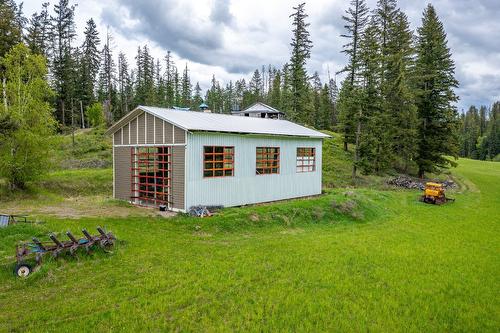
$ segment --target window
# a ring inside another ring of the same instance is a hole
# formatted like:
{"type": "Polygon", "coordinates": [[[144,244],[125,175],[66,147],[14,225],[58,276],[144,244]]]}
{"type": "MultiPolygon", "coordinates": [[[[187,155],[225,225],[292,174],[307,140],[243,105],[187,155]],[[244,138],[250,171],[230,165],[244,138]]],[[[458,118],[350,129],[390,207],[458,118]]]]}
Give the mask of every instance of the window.
{"type": "Polygon", "coordinates": [[[315,171],[315,148],[300,148],[300,146],[297,150],[296,164],[297,172],[311,172],[315,171]]]}
{"type": "Polygon", "coordinates": [[[217,177],[234,176],[234,147],[218,146],[204,146],[204,157],[203,161],[204,165],[203,177],[217,177]]]}
{"type": "Polygon", "coordinates": [[[280,164],[280,147],[256,147],[256,175],[269,174],[279,174],[280,164]]]}
{"type": "Polygon", "coordinates": [[[137,203],[143,205],[152,205],[157,206],[161,204],[169,205],[171,202],[171,147],[136,147],[131,149],[131,162],[132,167],[131,178],[131,198],[137,203]]]}

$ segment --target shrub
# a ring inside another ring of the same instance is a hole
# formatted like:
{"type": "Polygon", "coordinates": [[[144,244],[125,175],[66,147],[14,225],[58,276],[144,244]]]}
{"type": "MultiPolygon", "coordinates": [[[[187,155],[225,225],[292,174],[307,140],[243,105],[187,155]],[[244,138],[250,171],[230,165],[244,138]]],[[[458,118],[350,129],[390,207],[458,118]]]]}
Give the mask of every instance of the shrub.
{"type": "Polygon", "coordinates": [[[103,124],[104,122],[104,118],[103,109],[101,104],[96,102],[86,108],[87,117],[89,122],[92,127],[97,127],[103,124]]]}

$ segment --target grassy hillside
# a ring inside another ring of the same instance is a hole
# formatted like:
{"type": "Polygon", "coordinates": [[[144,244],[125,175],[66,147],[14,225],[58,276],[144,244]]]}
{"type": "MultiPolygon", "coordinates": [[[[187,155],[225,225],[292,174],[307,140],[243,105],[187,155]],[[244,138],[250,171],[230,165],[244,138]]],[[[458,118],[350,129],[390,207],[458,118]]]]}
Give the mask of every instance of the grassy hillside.
{"type": "Polygon", "coordinates": [[[332,189],[325,195],[317,198],[226,210],[213,218],[197,219],[181,216],[171,219],[153,218],[85,218],[70,220],[47,217],[45,224],[31,226],[19,225],[0,230],[0,323],[0,331],[56,331],[75,330],[162,331],[166,330],[195,331],[498,331],[500,303],[498,296],[500,269],[499,221],[500,164],[461,159],[455,172],[467,186],[467,191],[455,194],[457,202],[446,206],[430,206],[417,201],[418,192],[332,189]],[[105,225],[122,240],[112,254],[97,252],[90,256],[80,255],[76,258],[49,259],[40,270],[24,281],[12,277],[12,250],[17,241],[36,235],[42,237],[49,231],[63,232],[68,229],[77,234],[82,227],[94,229],[96,225],[105,225]]]}

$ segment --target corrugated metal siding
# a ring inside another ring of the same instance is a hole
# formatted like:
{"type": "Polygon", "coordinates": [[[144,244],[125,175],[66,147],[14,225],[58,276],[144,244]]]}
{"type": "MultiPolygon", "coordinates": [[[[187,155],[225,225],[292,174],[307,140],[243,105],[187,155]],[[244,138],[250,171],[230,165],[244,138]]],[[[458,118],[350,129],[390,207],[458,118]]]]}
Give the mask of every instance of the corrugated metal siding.
{"type": "Polygon", "coordinates": [[[146,131],[146,143],[149,144],[154,144],[154,134],[155,130],[154,123],[154,116],[150,114],[146,114],[146,122],[147,126],[146,131]]]}
{"type": "Polygon", "coordinates": [[[130,122],[130,144],[137,144],[137,118],[130,122]]]}
{"type": "Polygon", "coordinates": [[[139,115],[137,119],[138,121],[138,144],[143,144],[147,143],[145,141],[146,134],[145,136],[145,115],[144,113],[140,115],[139,115]]]}
{"type": "Polygon", "coordinates": [[[321,194],[322,139],[316,139],[277,137],[266,137],[194,132],[188,134],[188,154],[186,160],[186,208],[196,205],[212,205],[235,206],[312,195],[321,194]],[[235,146],[235,177],[203,178],[203,145],[235,146]],[[280,147],[280,174],[268,175],[255,175],[257,146],[267,146],[280,147]],[[316,172],[296,173],[296,147],[316,147],[316,172]]]}
{"type": "Polygon", "coordinates": [[[122,128],[123,130],[123,143],[121,144],[128,145],[129,143],[129,124],[127,124],[122,128]]]}
{"type": "Polygon", "coordinates": [[[131,152],[130,147],[114,147],[114,188],[115,198],[125,200],[130,200],[131,182],[131,152]]]}
{"type": "Polygon", "coordinates": [[[174,129],[174,136],[175,142],[176,144],[181,143],[185,143],[185,132],[183,129],[176,127],[174,129]]]}
{"type": "Polygon", "coordinates": [[[173,203],[172,204],[173,208],[180,209],[185,209],[184,205],[185,195],[185,153],[186,149],[185,146],[174,146],[172,149],[172,199],[173,203]]]}
{"type": "Polygon", "coordinates": [[[156,118],[155,123],[155,143],[162,143],[163,141],[163,120],[156,118]]]}

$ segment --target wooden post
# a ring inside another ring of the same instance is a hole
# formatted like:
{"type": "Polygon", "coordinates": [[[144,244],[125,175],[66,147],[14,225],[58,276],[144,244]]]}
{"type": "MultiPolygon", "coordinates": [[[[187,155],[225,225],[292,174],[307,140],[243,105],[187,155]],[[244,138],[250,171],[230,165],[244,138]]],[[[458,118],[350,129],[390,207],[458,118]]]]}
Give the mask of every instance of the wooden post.
{"type": "Polygon", "coordinates": [[[73,99],[71,99],[71,118],[72,136],[72,142],[73,148],[75,145],[75,133],[74,120],[74,116],[73,99]]]}
{"type": "Polygon", "coordinates": [[[82,102],[80,99],[80,103],[81,119],[82,129],[85,129],[85,122],[83,108],[82,102]]]}

